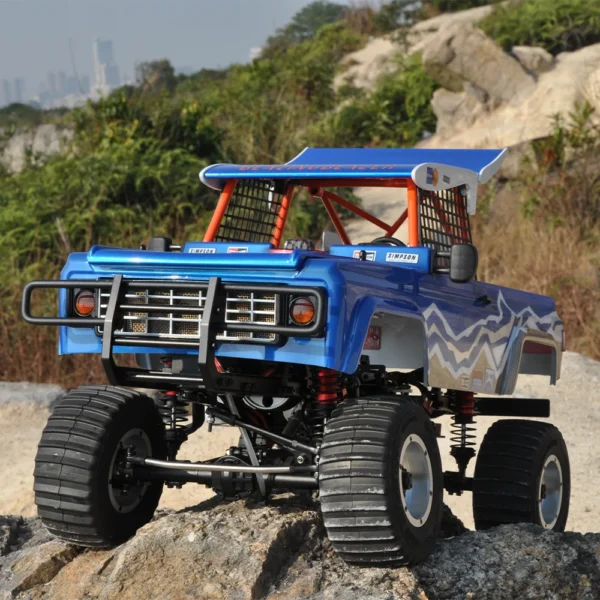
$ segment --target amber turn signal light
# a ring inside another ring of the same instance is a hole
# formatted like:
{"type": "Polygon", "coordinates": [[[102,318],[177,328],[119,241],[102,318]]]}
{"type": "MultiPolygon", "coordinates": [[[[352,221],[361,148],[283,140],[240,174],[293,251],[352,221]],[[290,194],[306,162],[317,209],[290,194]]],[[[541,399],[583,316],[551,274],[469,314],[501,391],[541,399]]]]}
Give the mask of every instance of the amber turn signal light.
{"type": "Polygon", "coordinates": [[[76,294],[74,303],[74,307],[75,311],[79,316],[86,317],[90,316],[94,310],[95,306],[95,296],[91,291],[87,290],[83,290],[76,294]]]}
{"type": "Polygon", "coordinates": [[[315,314],[315,308],[313,303],[309,298],[303,297],[293,299],[290,309],[290,317],[295,324],[304,326],[309,324],[313,321],[315,314]]]}

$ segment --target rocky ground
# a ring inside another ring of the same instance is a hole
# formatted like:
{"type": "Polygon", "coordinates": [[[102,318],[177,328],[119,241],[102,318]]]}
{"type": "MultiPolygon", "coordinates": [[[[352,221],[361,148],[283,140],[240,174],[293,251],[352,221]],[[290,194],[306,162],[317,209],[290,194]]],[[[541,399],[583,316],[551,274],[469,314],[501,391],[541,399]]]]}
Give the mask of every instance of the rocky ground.
{"type": "MultiPolygon", "coordinates": [[[[50,538],[37,519],[0,518],[0,599],[43,600],[139,600],[192,599],[232,600],[258,599],[349,600],[538,599],[593,600],[600,597],[600,534],[554,534],[533,526],[506,526],[482,533],[467,532],[441,541],[426,562],[416,568],[376,569],[349,567],[337,558],[327,540],[317,508],[309,498],[304,502],[283,497],[272,500],[269,505],[248,505],[244,501],[216,506],[211,500],[184,511],[162,513],[128,542],[115,549],[100,551],[82,550],[50,538]]],[[[448,510],[444,525],[453,535],[461,528],[448,510]]]]}

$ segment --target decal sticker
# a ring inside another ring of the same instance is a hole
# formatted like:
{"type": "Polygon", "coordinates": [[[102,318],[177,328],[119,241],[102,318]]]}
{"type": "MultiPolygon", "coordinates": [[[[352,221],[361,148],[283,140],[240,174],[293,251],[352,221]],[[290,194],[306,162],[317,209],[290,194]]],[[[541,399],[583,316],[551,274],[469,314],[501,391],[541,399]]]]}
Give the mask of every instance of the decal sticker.
{"type": "Polygon", "coordinates": [[[248,247],[229,247],[227,251],[227,253],[248,253],[248,247]]]}
{"type": "Polygon", "coordinates": [[[484,385],[483,376],[483,372],[481,371],[474,371],[472,377],[471,388],[473,391],[477,391],[483,389],[484,385]]]}
{"type": "Polygon", "coordinates": [[[468,390],[469,388],[469,379],[468,375],[464,374],[462,374],[459,379],[460,387],[462,389],[468,390]]]}
{"type": "Polygon", "coordinates": [[[359,259],[363,258],[363,260],[371,261],[375,261],[376,255],[376,251],[355,250],[353,253],[353,258],[358,259],[359,259]],[[363,257],[364,254],[364,259],[363,257]]]}
{"type": "Polygon", "coordinates": [[[369,326],[363,349],[368,350],[381,350],[381,327],[377,326],[369,326]]]}
{"type": "Polygon", "coordinates": [[[406,263],[411,264],[417,264],[419,260],[419,255],[417,254],[402,252],[388,252],[386,255],[386,262],[406,263]]]}
{"type": "Polygon", "coordinates": [[[437,187],[439,180],[439,173],[437,169],[431,167],[427,167],[427,170],[426,183],[435,187],[437,187]]]}
{"type": "Polygon", "coordinates": [[[465,329],[455,330],[444,313],[433,302],[423,313],[427,334],[429,361],[437,359],[445,373],[463,389],[469,389],[462,386],[471,383],[471,376],[476,377],[471,371],[473,365],[485,361],[484,382],[483,389],[487,392],[495,393],[497,382],[504,371],[509,354],[507,350],[509,346],[510,337],[515,327],[523,327],[529,330],[542,332],[549,338],[560,344],[562,333],[562,322],[555,311],[539,316],[532,307],[526,306],[517,312],[511,309],[500,291],[497,298],[497,311],[471,324],[465,329]]]}
{"type": "Polygon", "coordinates": [[[190,248],[189,253],[202,254],[215,254],[216,252],[216,248],[212,247],[196,247],[191,249],[190,248]]]}
{"type": "Polygon", "coordinates": [[[451,182],[451,180],[449,176],[445,175],[443,175],[442,179],[445,184],[450,184],[451,182]]]}

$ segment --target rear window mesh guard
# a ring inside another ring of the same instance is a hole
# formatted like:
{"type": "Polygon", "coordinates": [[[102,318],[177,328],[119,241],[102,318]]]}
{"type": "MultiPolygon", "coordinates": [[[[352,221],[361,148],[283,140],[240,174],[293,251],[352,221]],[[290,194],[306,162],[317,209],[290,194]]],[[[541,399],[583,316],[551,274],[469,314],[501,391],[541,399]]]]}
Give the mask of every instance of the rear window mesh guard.
{"type": "Polygon", "coordinates": [[[275,230],[283,198],[282,194],[276,192],[272,183],[264,180],[240,180],[236,186],[228,205],[215,238],[215,241],[228,242],[243,242],[270,243],[275,230]]]}
{"type": "Polygon", "coordinates": [[[471,244],[472,240],[470,222],[466,204],[466,198],[459,187],[441,191],[428,191],[418,188],[418,195],[420,244],[440,252],[449,252],[454,244],[471,244]]]}

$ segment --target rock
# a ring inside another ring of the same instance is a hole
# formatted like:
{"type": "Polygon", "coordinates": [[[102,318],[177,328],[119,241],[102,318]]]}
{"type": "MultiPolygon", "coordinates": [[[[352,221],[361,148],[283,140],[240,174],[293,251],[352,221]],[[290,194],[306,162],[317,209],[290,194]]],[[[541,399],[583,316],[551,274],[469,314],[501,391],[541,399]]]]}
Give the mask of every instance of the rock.
{"type": "Polygon", "coordinates": [[[392,41],[390,36],[376,38],[361,49],[346,56],[340,66],[340,72],[334,80],[334,87],[337,89],[343,85],[350,84],[360,88],[371,89],[375,86],[377,79],[385,73],[393,70],[394,64],[391,58],[400,50],[400,46],[392,41]]]}
{"type": "Polygon", "coordinates": [[[452,12],[446,12],[434,17],[415,24],[410,30],[408,34],[408,41],[410,45],[410,54],[414,53],[423,52],[426,47],[434,40],[437,33],[449,27],[474,25],[489,15],[493,8],[491,4],[462,11],[452,12]]]}
{"type": "Polygon", "coordinates": [[[16,543],[20,527],[23,525],[23,519],[19,516],[8,516],[6,517],[0,516],[0,556],[7,555],[12,545],[16,543]]]}
{"type": "MultiPolygon", "coordinates": [[[[481,105],[469,116],[468,111],[474,102],[467,103],[465,90],[457,98],[437,91],[433,106],[440,123],[436,134],[421,142],[421,147],[492,148],[510,147],[552,136],[555,118],[559,114],[567,123],[577,102],[588,101],[598,112],[600,108],[600,44],[595,44],[574,52],[558,54],[551,69],[538,74],[536,80],[525,72],[517,60],[505,54],[512,63],[502,63],[510,70],[516,64],[530,83],[515,90],[515,94],[510,101],[500,101],[482,73],[483,81],[469,81],[490,94],[490,100],[484,103],[472,93],[468,95],[481,105]]],[[[446,91],[456,93],[457,81],[449,81],[446,91]]],[[[443,77],[448,77],[449,71],[442,68],[443,77]]],[[[508,70],[497,79],[503,81],[508,70]]],[[[437,54],[444,56],[447,51],[443,49],[437,54]]],[[[456,58],[449,64],[458,65],[456,58]]],[[[505,98],[512,94],[507,92],[505,98]]]]}
{"type": "Polygon", "coordinates": [[[437,124],[436,133],[441,136],[448,135],[460,127],[465,128],[469,127],[483,114],[487,111],[484,104],[476,99],[473,94],[469,94],[465,92],[455,92],[440,88],[434,92],[431,104],[433,111],[437,118],[437,124]]]}
{"type": "Polygon", "coordinates": [[[424,69],[444,87],[453,92],[471,91],[476,88],[475,97],[481,101],[489,100],[494,104],[509,103],[517,105],[535,88],[535,81],[523,68],[517,60],[507,54],[480,30],[471,24],[456,23],[441,30],[424,49],[422,56],[424,69]]]}
{"type": "Polygon", "coordinates": [[[73,136],[71,129],[61,128],[52,124],[45,124],[30,130],[18,130],[6,143],[3,154],[0,159],[9,172],[18,172],[24,169],[30,159],[37,165],[50,155],[61,153],[73,136]]]}
{"type": "Polygon", "coordinates": [[[452,538],[440,541],[432,556],[418,568],[374,569],[349,567],[337,557],[327,539],[317,506],[310,498],[274,497],[268,505],[249,504],[242,501],[217,505],[211,501],[181,512],[162,512],[133,538],[118,548],[98,551],[78,549],[47,537],[36,518],[23,521],[8,554],[0,559],[0,597],[34,600],[140,600],[189,599],[234,600],[257,599],[280,600],[295,598],[306,600],[462,599],[545,598],[592,599],[600,597],[600,534],[555,534],[530,525],[506,526],[484,532],[468,532],[445,508],[443,531],[452,538]]]}
{"type": "Polygon", "coordinates": [[[540,74],[548,71],[555,65],[555,60],[553,56],[543,48],[539,47],[516,46],[512,48],[512,53],[526,70],[536,74],[540,74]]]}
{"type": "Polygon", "coordinates": [[[542,598],[590,600],[600,597],[600,534],[560,534],[547,531],[532,525],[508,525],[483,532],[470,532],[439,544],[437,551],[422,564],[415,568],[414,572],[429,597],[443,599],[507,600],[517,598],[524,600],[542,598]]]}
{"type": "Polygon", "coordinates": [[[467,25],[478,22],[491,12],[492,6],[483,6],[472,9],[450,13],[444,13],[433,18],[418,22],[406,33],[401,31],[372,39],[361,49],[345,56],[340,66],[340,72],[334,80],[334,88],[337,89],[343,85],[350,84],[363,89],[370,90],[374,88],[379,77],[395,69],[394,58],[397,53],[413,54],[422,52],[433,41],[439,30],[456,25],[467,25]]]}
{"type": "Polygon", "coordinates": [[[65,390],[58,385],[48,384],[36,384],[25,382],[0,382],[0,406],[4,406],[16,404],[27,403],[38,405],[45,408],[50,408],[65,394],[65,390]]]}

